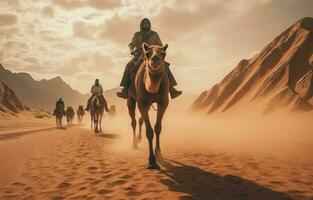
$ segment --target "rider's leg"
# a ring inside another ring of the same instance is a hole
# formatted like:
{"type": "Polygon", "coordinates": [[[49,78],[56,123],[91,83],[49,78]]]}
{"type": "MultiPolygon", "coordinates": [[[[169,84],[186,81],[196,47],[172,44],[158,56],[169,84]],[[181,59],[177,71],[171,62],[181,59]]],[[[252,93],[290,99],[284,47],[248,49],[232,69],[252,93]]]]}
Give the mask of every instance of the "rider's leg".
{"type": "Polygon", "coordinates": [[[136,56],[129,62],[128,62],[125,68],[124,75],[123,73],[123,78],[120,85],[121,86],[123,87],[122,91],[117,93],[117,95],[118,97],[127,99],[128,95],[128,89],[130,85],[133,78],[134,77],[138,67],[139,67],[143,60],[143,57],[139,55],[140,56],[136,56]]]}
{"type": "Polygon", "coordinates": [[[166,62],[166,68],[169,80],[169,90],[171,98],[173,99],[181,95],[182,93],[182,91],[179,91],[174,88],[177,84],[177,83],[169,67],[170,64],[166,62]]]}
{"type": "Polygon", "coordinates": [[[130,84],[130,80],[131,72],[130,72],[133,65],[133,60],[132,60],[127,63],[124,71],[122,80],[120,84],[123,88],[121,92],[117,92],[117,95],[118,97],[126,99],[128,95],[128,92],[127,91],[130,84]]]}
{"type": "Polygon", "coordinates": [[[92,97],[93,99],[94,94],[92,94],[92,96],[88,99],[87,104],[87,106],[85,110],[88,111],[89,111],[90,106],[91,102],[92,97]]]}

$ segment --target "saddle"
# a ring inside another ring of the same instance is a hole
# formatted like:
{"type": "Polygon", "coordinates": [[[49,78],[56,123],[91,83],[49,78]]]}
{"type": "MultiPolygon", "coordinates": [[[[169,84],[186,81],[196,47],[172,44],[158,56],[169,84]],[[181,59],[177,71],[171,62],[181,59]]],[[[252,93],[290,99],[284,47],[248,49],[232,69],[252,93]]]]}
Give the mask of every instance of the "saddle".
{"type": "Polygon", "coordinates": [[[106,102],[105,98],[104,98],[103,94],[95,94],[97,95],[93,95],[93,97],[91,99],[91,103],[95,103],[95,99],[98,97],[100,97],[100,101],[102,102],[106,102]]]}

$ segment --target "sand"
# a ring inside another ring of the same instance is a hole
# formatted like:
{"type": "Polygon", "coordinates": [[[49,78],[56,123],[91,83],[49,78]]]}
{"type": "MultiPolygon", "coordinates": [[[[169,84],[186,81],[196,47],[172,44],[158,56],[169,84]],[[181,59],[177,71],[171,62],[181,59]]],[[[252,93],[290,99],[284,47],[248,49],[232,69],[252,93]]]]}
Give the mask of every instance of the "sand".
{"type": "Polygon", "coordinates": [[[4,116],[0,116],[0,137],[4,134],[10,133],[14,133],[23,131],[34,130],[41,128],[53,127],[55,126],[55,122],[53,118],[45,117],[41,118],[42,113],[31,111],[24,111],[20,113],[19,112],[16,116],[8,115],[4,116]]]}
{"type": "Polygon", "coordinates": [[[120,117],[115,121],[106,119],[103,123],[104,133],[97,137],[89,130],[87,120],[85,126],[66,127],[62,129],[45,130],[30,134],[0,140],[0,199],[311,199],[313,195],[313,162],[311,158],[313,151],[311,130],[304,118],[296,127],[285,122],[296,119],[258,121],[241,118],[236,120],[225,117],[200,119],[176,117],[174,122],[172,116],[168,115],[163,125],[164,129],[161,142],[163,154],[166,159],[161,163],[161,170],[147,170],[147,142],[144,137],[138,150],[132,150],[129,122],[127,117],[120,117]]]}

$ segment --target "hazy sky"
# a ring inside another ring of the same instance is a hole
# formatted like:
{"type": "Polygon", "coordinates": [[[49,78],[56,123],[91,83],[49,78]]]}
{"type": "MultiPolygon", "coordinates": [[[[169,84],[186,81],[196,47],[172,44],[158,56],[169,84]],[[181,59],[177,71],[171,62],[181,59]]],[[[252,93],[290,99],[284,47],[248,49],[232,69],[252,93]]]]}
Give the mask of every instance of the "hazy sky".
{"type": "Polygon", "coordinates": [[[30,73],[35,79],[51,78],[59,75],[74,88],[82,92],[88,91],[95,78],[99,78],[105,89],[118,86],[124,69],[125,63],[131,58],[127,46],[133,35],[139,28],[139,22],[144,17],[149,17],[152,22],[152,29],[158,32],[163,42],[169,44],[167,59],[171,64],[171,68],[179,83],[179,88],[192,93],[198,93],[209,88],[227,74],[242,59],[251,57],[284,30],[301,18],[309,16],[313,18],[313,0],[185,0],[44,0],[0,0],[0,62],[13,71],[22,71],[30,73]]]}

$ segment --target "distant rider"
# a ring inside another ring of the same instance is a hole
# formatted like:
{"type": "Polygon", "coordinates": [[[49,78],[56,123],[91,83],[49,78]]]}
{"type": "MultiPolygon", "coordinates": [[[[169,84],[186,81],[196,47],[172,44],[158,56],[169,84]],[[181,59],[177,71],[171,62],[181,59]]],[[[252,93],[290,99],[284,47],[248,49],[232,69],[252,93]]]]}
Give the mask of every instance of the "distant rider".
{"type": "Polygon", "coordinates": [[[56,103],[53,115],[56,115],[56,110],[57,108],[61,108],[63,111],[63,113],[65,113],[65,109],[64,111],[65,105],[62,99],[63,98],[59,98],[59,99],[56,103]]]}
{"type": "Polygon", "coordinates": [[[98,95],[102,95],[103,93],[103,87],[100,85],[99,80],[100,79],[96,79],[95,82],[96,83],[92,86],[90,91],[92,95],[88,100],[86,109],[84,110],[89,111],[91,101],[94,96],[98,95]]]}

